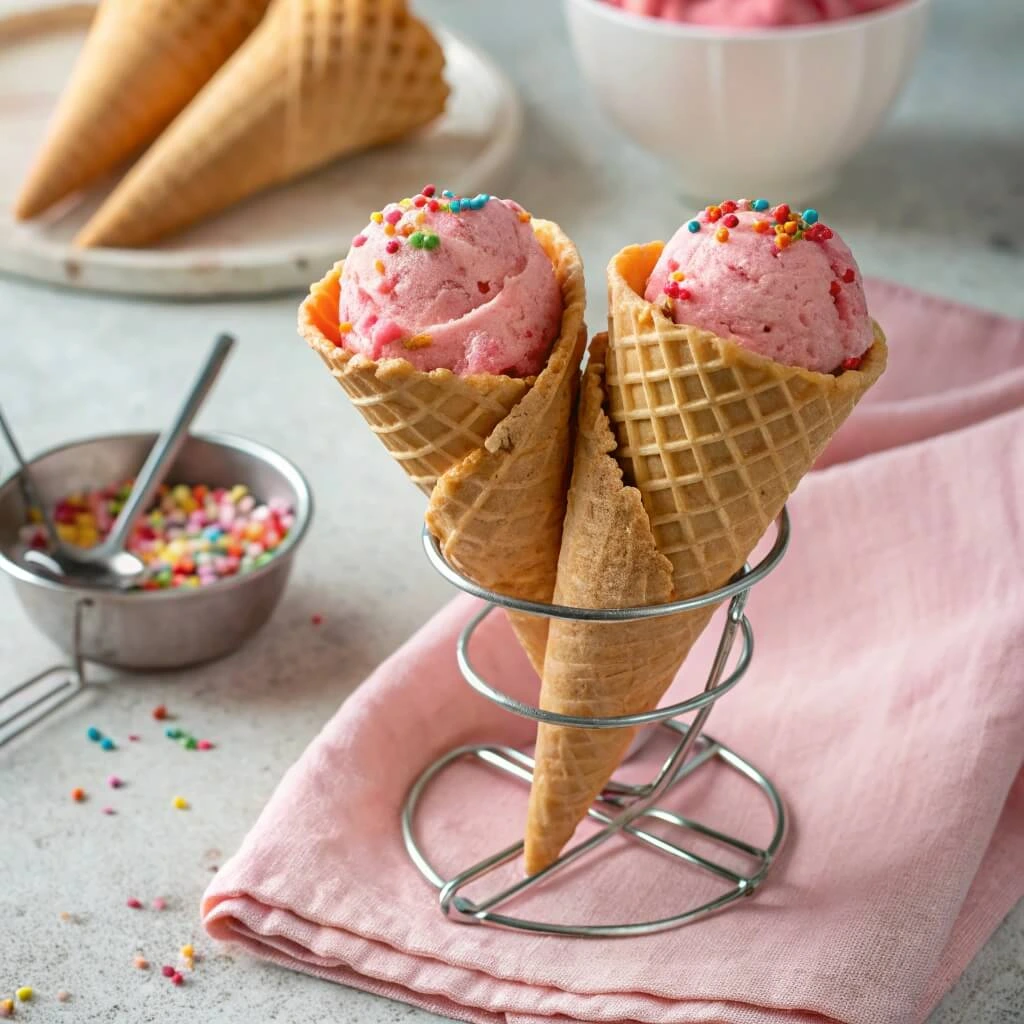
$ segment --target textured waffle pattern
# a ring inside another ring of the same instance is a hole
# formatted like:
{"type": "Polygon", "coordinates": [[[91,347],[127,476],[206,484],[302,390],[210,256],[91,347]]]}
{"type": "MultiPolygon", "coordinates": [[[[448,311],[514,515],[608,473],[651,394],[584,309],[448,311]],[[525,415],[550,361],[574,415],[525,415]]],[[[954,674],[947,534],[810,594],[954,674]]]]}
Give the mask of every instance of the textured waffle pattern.
{"type": "MultiPolygon", "coordinates": [[[[555,592],[557,603],[606,608],[662,603],[672,599],[672,564],[659,553],[637,489],[623,485],[621,469],[612,455],[616,443],[603,408],[604,338],[593,340],[580,406],[579,427],[555,592]]],[[[708,610],[667,618],[612,624],[552,621],[548,640],[541,698],[542,708],[564,714],[604,717],[648,710],[656,706],[712,612],[708,610]]],[[[555,859],[625,754],[635,729],[589,730],[540,725],[526,831],[525,865],[529,874],[540,870],[555,859]]]]}
{"type": "MultiPolygon", "coordinates": [[[[443,369],[425,373],[398,359],[376,363],[339,347],[338,306],[341,263],[313,289],[299,311],[299,328],[396,460],[431,498],[426,521],[451,562],[480,584],[517,598],[548,601],[553,593],[567,489],[572,411],[585,339],[583,269],[575,246],[555,224],[534,220],[534,233],[553,262],[564,300],[561,329],[545,367],[535,380],[483,374],[464,378],[443,369]]],[[[547,628],[545,620],[515,615],[512,622],[538,673],[542,667],[547,628]]]]}
{"type": "Polygon", "coordinates": [[[275,0],[263,23],[142,158],[86,226],[77,240],[80,245],[142,245],[220,210],[256,192],[296,177],[343,155],[394,140],[431,121],[443,111],[448,92],[443,76],[444,54],[429,30],[407,12],[404,0],[275,0]]]}
{"type": "MultiPolygon", "coordinates": [[[[606,496],[638,494],[609,475],[586,471],[585,448],[578,445],[555,594],[560,602],[593,607],[653,603],[666,597],[645,596],[643,576],[623,573],[619,591],[607,591],[608,575],[617,559],[647,536],[670,568],[670,593],[677,598],[691,597],[721,587],[741,566],[833,434],[885,367],[886,347],[880,331],[860,370],[834,377],[784,366],[753,355],[726,339],[674,323],[641,295],[663,247],[658,244],[624,249],[609,265],[610,334],[604,398],[616,436],[607,442],[626,481],[637,486],[644,514],[633,523],[601,518],[606,496]]],[[[551,628],[543,677],[542,706],[554,710],[596,717],[655,708],[714,611],[710,608],[626,626],[555,623],[551,628]]],[[[538,734],[537,759],[527,827],[526,866],[532,873],[551,863],[617,767],[630,741],[630,731],[593,731],[542,726],[538,734]]],[[[595,339],[591,358],[604,356],[603,344],[595,339]]],[[[593,398],[580,410],[593,417],[593,398]]]]}
{"type": "Polygon", "coordinates": [[[338,329],[340,281],[344,263],[339,263],[312,291],[300,309],[300,331],[335,377],[377,436],[418,487],[429,495],[440,476],[472,452],[481,449],[494,428],[507,416],[529,390],[529,381],[501,376],[458,377],[445,369],[422,373],[403,360],[389,360],[377,363],[343,349],[338,329]]]}
{"type": "Polygon", "coordinates": [[[23,186],[15,208],[18,217],[33,217],[54,203],[88,185],[155,138],[186,105],[257,25],[269,3],[263,0],[104,0],[55,114],[44,145],[23,186]]]}
{"type": "Polygon", "coordinates": [[[692,327],[677,325],[641,295],[662,247],[657,245],[628,247],[613,260],[609,270],[611,334],[608,382],[609,413],[618,439],[617,455],[629,481],[640,489],[660,551],[673,562],[676,594],[686,598],[723,585],[740,567],[842,422],[884,369],[887,349],[879,331],[859,371],[847,371],[836,377],[790,367],[756,356],[732,342],[692,327]]]}

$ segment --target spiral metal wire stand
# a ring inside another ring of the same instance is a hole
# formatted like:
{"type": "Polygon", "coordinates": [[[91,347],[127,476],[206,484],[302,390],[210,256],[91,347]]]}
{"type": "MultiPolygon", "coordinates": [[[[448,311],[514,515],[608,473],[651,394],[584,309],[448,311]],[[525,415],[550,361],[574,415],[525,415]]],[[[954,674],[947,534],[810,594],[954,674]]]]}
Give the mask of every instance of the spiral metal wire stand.
{"type": "Polygon", "coordinates": [[[422,796],[436,778],[454,763],[472,758],[528,784],[532,781],[533,759],[512,747],[483,744],[456,747],[428,767],[411,788],[402,811],[403,836],[408,854],[421,873],[438,890],[441,913],[453,920],[545,934],[585,937],[623,937],[665,931],[702,918],[754,893],[765,879],[785,839],[787,820],[782,799],[772,782],[744,758],[702,732],[714,703],[739,682],[752,661],[754,634],[744,611],[750,589],[777,567],[787,548],[791,528],[785,509],[776,522],[776,536],[772,548],[756,566],[746,565],[728,585],[699,597],[661,605],[607,610],[580,608],[516,600],[482,588],[460,574],[446,560],[437,541],[424,529],[423,539],[427,557],[437,571],[457,588],[488,602],[465,626],[457,642],[458,665],[467,683],[479,693],[514,714],[547,724],[594,729],[609,729],[654,725],[671,738],[674,747],[650,782],[637,785],[612,780],[590,808],[589,817],[603,826],[594,834],[568,847],[551,866],[481,899],[470,900],[460,891],[518,857],[524,848],[520,840],[448,878],[439,875],[417,835],[417,813],[422,796]],[[719,642],[703,691],[686,700],[648,712],[596,719],[555,713],[518,701],[489,684],[474,668],[470,652],[472,636],[483,621],[499,607],[548,618],[611,623],[661,617],[725,602],[730,602],[719,642]],[[497,909],[600,847],[617,834],[708,874],[729,887],[725,892],[676,914],[652,920],[598,924],[537,921],[509,915],[497,909]],[[655,803],[711,763],[722,765],[750,784],[748,794],[766,801],[773,821],[771,839],[763,846],[726,834],[655,803]],[[749,862],[749,871],[740,871],[685,847],[687,837],[708,841],[749,862]],[[644,821],[671,826],[672,840],[643,827],[644,821]],[[737,638],[741,643],[734,668],[726,672],[737,638]],[[677,719],[692,712],[695,717],[687,724],[677,719]]]}

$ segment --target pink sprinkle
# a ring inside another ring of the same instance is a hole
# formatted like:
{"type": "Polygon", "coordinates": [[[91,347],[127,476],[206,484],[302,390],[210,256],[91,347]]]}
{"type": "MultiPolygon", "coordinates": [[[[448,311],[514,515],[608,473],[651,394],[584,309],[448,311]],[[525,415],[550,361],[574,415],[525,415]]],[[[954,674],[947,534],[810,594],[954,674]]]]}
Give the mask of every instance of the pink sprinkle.
{"type": "Polygon", "coordinates": [[[176,986],[181,986],[184,982],[184,976],[179,972],[175,971],[172,975],[171,979],[173,984],[176,986]]]}
{"type": "Polygon", "coordinates": [[[164,977],[171,978],[176,974],[175,968],[169,965],[165,965],[161,968],[161,972],[164,977]]]}
{"type": "Polygon", "coordinates": [[[102,813],[106,815],[115,815],[116,811],[113,807],[107,806],[102,809],[102,813]]]}
{"type": "Polygon", "coordinates": [[[403,213],[401,209],[395,208],[386,213],[384,218],[386,222],[392,225],[396,225],[401,220],[403,213]]]}
{"type": "Polygon", "coordinates": [[[354,237],[352,241],[352,247],[357,248],[361,247],[366,244],[367,239],[365,235],[359,234],[354,237]]]}
{"type": "Polygon", "coordinates": [[[165,899],[161,897],[156,897],[152,902],[152,907],[154,910],[161,911],[165,909],[167,905],[165,899]]]}
{"type": "Polygon", "coordinates": [[[679,262],[673,259],[670,259],[667,264],[667,267],[670,272],[676,272],[679,268],[679,262]]]}
{"type": "Polygon", "coordinates": [[[112,775],[108,777],[107,782],[110,787],[115,789],[119,788],[124,784],[122,779],[116,775],[112,775]]]}
{"type": "Polygon", "coordinates": [[[390,239],[385,248],[387,253],[393,255],[399,251],[401,243],[396,239],[390,239]]]}
{"type": "Polygon", "coordinates": [[[204,739],[197,742],[197,749],[202,750],[209,750],[213,748],[213,743],[208,740],[204,739]]]}
{"type": "Polygon", "coordinates": [[[140,741],[141,737],[136,734],[129,734],[128,739],[132,742],[136,742],[140,741]]]}
{"type": "Polygon", "coordinates": [[[129,908],[134,909],[142,909],[143,905],[140,900],[134,897],[127,898],[126,904],[129,908]]]}
{"type": "Polygon", "coordinates": [[[57,1000],[62,1003],[68,1002],[71,998],[70,993],[65,990],[59,990],[56,995],[57,1000]]]}

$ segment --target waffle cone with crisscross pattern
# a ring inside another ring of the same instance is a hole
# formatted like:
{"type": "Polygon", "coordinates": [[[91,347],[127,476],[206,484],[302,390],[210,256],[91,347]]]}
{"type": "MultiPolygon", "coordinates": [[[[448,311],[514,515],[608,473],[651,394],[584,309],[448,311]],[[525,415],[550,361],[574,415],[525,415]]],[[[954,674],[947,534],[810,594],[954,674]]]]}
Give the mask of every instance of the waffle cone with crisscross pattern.
{"type": "MultiPolygon", "coordinates": [[[[730,340],[673,321],[642,295],[663,247],[660,243],[625,248],[609,265],[610,335],[605,386],[606,406],[616,441],[614,454],[627,484],[637,487],[655,548],[671,565],[671,595],[676,599],[693,597],[724,585],[740,568],[837,429],[885,368],[887,349],[879,330],[859,369],[831,376],[763,359],[730,340]]],[[[619,665],[613,628],[559,622],[552,625],[540,705],[557,712],[596,717],[645,711],[656,706],[712,612],[704,609],[631,625],[632,662],[619,665]]],[[[554,860],[613,773],[630,742],[632,730],[588,730],[541,725],[527,827],[526,866],[533,873],[554,860]]],[[[594,510],[606,496],[607,479],[591,494],[578,494],[576,469],[555,593],[569,603],[600,608],[609,598],[604,562],[608,552],[637,541],[621,523],[610,524],[601,539],[586,514],[574,514],[573,506],[594,510]]],[[[611,596],[621,595],[620,604],[657,603],[659,594],[643,597],[647,585],[642,574],[620,581],[611,596]]]]}
{"type": "Polygon", "coordinates": [[[58,201],[92,183],[155,138],[185,106],[256,26],[267,8],[267,0],[104,0],[52,121],[46,139],[16,201],[15,212],[20,219],[35,216],[58,201]]]}
{"type": "Polygon", "coordinates": [[[444,53],[428,28],[408,13],[404,0],[275,0],[263,23],[141,159],[83,229],[76,243],[85,246],[138,246],[219,211],[267,187],[280,184],[344,155],[400,138],[441,114],[449,91],[443,79],[444,53]]]}
{"type": "MultiPolygon", "coordinates": [[[[450,563],[483,586],[520,599],[550,601],[553,591],[565,507],[572,415],[585,336],[583,269],[575,246],[556,225],[534,219],[533,231],[553,264],[564,300],[561,327],[545,367],[536,378],[520,379],[499,375],[458,376],[445,368],[422,372],[403,360],[374,361],[343,348],[338,327],[341,263],[314,287],[300,309],[299,328],[389,452],[430,499],[426,519],[450,563]]],[[[513,614],[513,626],[538,672],[542,668],[547,631],[547,620],[513,614]]]]}

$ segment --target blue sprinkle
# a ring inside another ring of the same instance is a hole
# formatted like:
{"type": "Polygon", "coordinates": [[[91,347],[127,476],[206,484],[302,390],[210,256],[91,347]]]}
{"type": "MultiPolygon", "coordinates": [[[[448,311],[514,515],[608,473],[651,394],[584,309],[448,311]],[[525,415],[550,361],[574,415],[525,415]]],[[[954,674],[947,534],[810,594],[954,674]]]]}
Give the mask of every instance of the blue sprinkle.
{"type": "Polygon", "coordinates": [[[102,734],[99,729],[94,726],[90,726],[86,732],[88,739],[94,742],[99,742],[102,738],[102,734]]]}
{"type": "Polygon", "coordinates": [[[818,211],[812,208],[808,208],[803,213],[803,219],[808,224],[814,224],[818,221],[819,217],[818,211]]]}
{"type": "Polygon", "coordinates": [[[479,194],[472,199],[470,205],[472,209],[477,210],[482,209],[491,198],[488,194],[479,194]]]}
{"type": "Polygon", "coordinates": [[[165,735],[171,739],[178,739],[183,735],[179,728],[171,726],[165,729],[165,735]]]}
{"type": "Polygon", "coordinates": [[[450,198],[448,199],[454,198],[454,193],[450,190],[445,190],[441,193],[443,198],[450,198]]]}
{"type": "Polygon", "coordinates": [[[461,212],[462,206],[462,202],[457,199],[451,199],[449,206],[450,212],[455,213],[461,212]]]}
{"type": "Polygon", "coordinates": [[[763,212],[769,208],[769,201],[765,199],[755,199],[752,204],[752,210],[759,212],[763,212]]]}
{"type": "Polygon", "coordinates": [[[690,220],[687,225],[688,230],[692,233],[698,233],[701,229],[701,223],[697,220],[690,220]]]}
{"type": "Polygon", "coordinates": [[[105,737],[100,740],[100,745],[102,749],[107,751],[112,750],[117,748],[112,738],[105,737]]]}
{"type": "Polygon", "coordinates": [[[203,530],[203,536],[207,539],[213,541],[219,540],[223,535],[223,531],[220,527],[214,526],[210,526],[203,530]]]}

